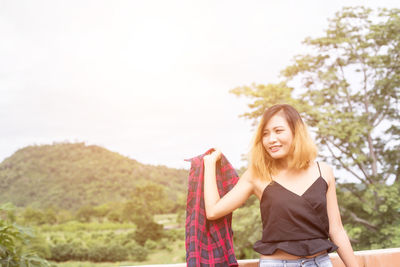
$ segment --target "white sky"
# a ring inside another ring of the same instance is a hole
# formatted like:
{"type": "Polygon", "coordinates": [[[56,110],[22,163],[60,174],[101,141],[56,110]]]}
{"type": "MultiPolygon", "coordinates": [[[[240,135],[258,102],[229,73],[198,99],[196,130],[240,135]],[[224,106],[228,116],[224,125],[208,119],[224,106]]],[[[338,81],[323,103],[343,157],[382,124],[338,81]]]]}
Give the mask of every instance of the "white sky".
{"type": "Polygon", "coordinates": [[[398,1],[343,1],[288,1],[170,1],[166,0],[120,1],[60,1],[56,0],[38,1],[0,0],[0,161],[12,155],[16,150],[29,145],[68,141],[99,145],[144,163],[166,165],[170,167],[189,168],[188,163],[182,160],[202,153],[210,147],[218,146],[236,168],[245,165],[240,156],[247,152],[252,133],[251,122],[237,116],[249,110],[246,106],[248,100],[236,97],[228,90],[245,85],[276,82],[280,70],[289,65],[293,56],[302,52],[301,41],[308,36],[317,37],[322,35],[334,13],[343,6],[360,5],[371,7],[399,7],[398,1]]]}

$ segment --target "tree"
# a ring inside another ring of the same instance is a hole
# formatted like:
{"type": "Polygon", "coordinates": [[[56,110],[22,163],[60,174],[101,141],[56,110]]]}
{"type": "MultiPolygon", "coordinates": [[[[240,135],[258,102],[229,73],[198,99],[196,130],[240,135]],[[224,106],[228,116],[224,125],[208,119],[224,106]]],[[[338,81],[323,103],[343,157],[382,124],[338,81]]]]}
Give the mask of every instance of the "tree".
{"type": "Polygon", "coordinates": [[[358,184],[350,183],[340,185],[339,198],[342,209],[342,216],[349,229],[359,229],[350,233],[357,248],[374,248],[400,245],[400,241],[392,227],[400,227],[399,185],[400,181],[400,125],[399,121],[400,55],[400,9],[379,9],[375,11],[364,7],[347,7],[339,11],[329,24],[324,36],[319,38],[306,38],[304,44],[311,49],[309,53],[295,56],[294,63],[282,71],[282,80],[279,84],[257,85],[239,87],[232,90],[234,94],[256,99],[249,107],[253,110],[242,116],[256,120],[263,112],[266,107],[283,102],[294,105],[302,114],[309,127],[313,130],[317,144],[322,148],[321,157],[337,167],[347,171],[348,175],[357,180],[358,184]]]}
{"type": "Polygon", "coordinates": [[[134,239],[138,244],[143,245],[144,245],[147,240],[158,240],[162,238],[163,236],[163,226],[153,221],[141,221],[137,223],[137,228],[134,235],[134,239]]]}
{"type": "Polygon", "coordinates": [[[253,250],[253,245],[256,241],[261,239],[262,231],[262,224],[260,214],[260,207],[256,197],[253,195],[246,203],[245,205],[237,210],[233,213],[232,222],[234,245],[235,253],[238,259],[251,259],[256,258],[260,255],[253,250]]]}
{"type": "Polygon", "coordinates": [[[93,206],[88,205],[84,205],[78,210],[76,214],[76,218],[81,222],[90,222],[91,220],[95,215],[95,211],[93,206]]]}
{"type": "Polygon", "coordinates": [[[163,213],[165,209],[171,205],[171,200],[168,199],[165,192],[165,187],[151,182],[147,182],[147,183],[136,186],[133,190],[131,199],[127,201],[123,209],[122,215],[124,219],[129,219],[136,223],[142,220],[152,220],[154,215],[158,213],[163,213]]]}
{"type": "Polygon", "coordinates": [[[25,224],[32,225],[40,225],[46,223],[46,218],[45,214],[41,211],[31,207],[29,206],[25,208],[22,214],[22,218],[23,218],[25,224]]]}
{"type": "Polygon", "coordinates": [[[32,231],[28,228],[24,228],[18,225],[7,217],[15,209],[10,203],[0,205],[0,266],[18,267],[16,266],[39,267],[50,266],[50,264],[45,260],[39,257],[32,249],[29,242],[34,238],[32,231]]]}
{"type": "Polygon", "coordinates": [[[166,207],[171,205],[165,193],[164,187],[157,184],[148,182],[148,183],[136,186],[133,191],[132,198],[125,205],[122,213],[122,217],[133,221],[137,225],[134,238],[139,244],[143,245],[147,239],[158,240],[163,236],[162,229],[163,231],[163,226],[154,222],[153,216],[158,213],[163,213],[166,207]]]}

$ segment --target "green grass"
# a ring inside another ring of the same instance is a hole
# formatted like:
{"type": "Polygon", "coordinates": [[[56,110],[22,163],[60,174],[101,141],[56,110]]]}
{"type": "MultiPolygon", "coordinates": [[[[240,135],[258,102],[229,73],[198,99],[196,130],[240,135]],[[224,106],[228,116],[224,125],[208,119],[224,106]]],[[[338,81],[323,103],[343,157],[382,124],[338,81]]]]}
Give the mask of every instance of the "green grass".
{"type": "MultiPolygon", "coordinates": [[[[132,223],[126,223],[104,222],[86,222],[70,221],[65,223],[52,225],[47,224],[35,227],[41,232],[73,232],[82,230],[83,231],[92,231],[115,230],[124,230],[128,229],[131,230],[136,228],[136,225],[132,223]]],[[[157,223],[162,224],[166,227],[170,227],[177,228],[184,225],[180,225],[177,221],[177,214],[160,214],[154,216],[154,219],[157,223]]]]}
{"type": "MultiPolygon", "coordinates": [[[[57,267],[99,267],[130,266],[156,264],[164,264],[185,263],[185,253],[184,226],[176,222],[177,214],[163,214],[154,216],[154,220],[158,223],[163,224],[166,229],[174,229],[172,230],[164,230],[168,232],[173,231],[179,231],[180,235],[179,239],[174,241],[170,241],[163,239],[158,241],[158,248],[148,252],[147,260],[139,262],[137,261],[115,262],[104,262],[98,263],[86,261],[50,262],[57,267]]],[[[65,242],[80,241],[85,242],[96,239],[97,235],[101,240],[108,234],[113,232],[117,238],[119,235],[135,229],[137,227],[133,224],[127,223],[99,222],[91,222],[85,223],[73,221],[55,225],[46,225],[38,226],[37,230],[43,234],[48,243],[61,242],[65,242]]]]}
{"type": "MultiPolygon", "coordinates": [[[[158,214],[160,215],[155,215],[154,218],[155,222],[159,223],[164,225],[164,227],[171,228],[178,228],[183,226],[185,225],[180,225],[179,221],[178,223],[177,220],[177,214],[158,214]]],[[[180,224],[184,224],[184,222],[180,222],[182,223],[180,224]]]]}
{"type": "Polygon", "coordinates": [[[135,229],[136,225],[132,223],[125,223],[103,222],[96,222],[84,223],[76,221],[70,221],[62,224],[48,225],[37,226],[37,229],[42,232],[73,232],[82,230],[85,231],[97,231],[108,230],[135,229]]]}
{"type": "Polygon", "coordinates": [[[55,263],[57,262],[50,262],[58,267],[111,267],[144,265],[157,264],[164,264],[185,263],[185,240],[178,240],[171,244],[170,244],[168,249],[164,249],[153,252],[149,254],[146,261],[136,262],[133,261],[100,263],[86,262],[74,261],[55,263]]]}
{"type": "Polygon", "coordinates": [[[160,264],[166,264],[181,263],[185,262],[185,257],[186,253],[185,248],[185,240],[177,240],[169,246],[170,250],[166,249],[159,250],[151,253],[148,256],[146,261],[140,262],[133,262],[129,264],[133,265],[137,265],[160,264]]]}
{"type": "Polygon", "coordinates": [[[58,267],[110,267],[114,266],[118,267],[121,265],[118,263],[100,263],[86,262],[68,261],[69,262],[64,262],[60,263],[52,262],[51,263],[58,267]]]}

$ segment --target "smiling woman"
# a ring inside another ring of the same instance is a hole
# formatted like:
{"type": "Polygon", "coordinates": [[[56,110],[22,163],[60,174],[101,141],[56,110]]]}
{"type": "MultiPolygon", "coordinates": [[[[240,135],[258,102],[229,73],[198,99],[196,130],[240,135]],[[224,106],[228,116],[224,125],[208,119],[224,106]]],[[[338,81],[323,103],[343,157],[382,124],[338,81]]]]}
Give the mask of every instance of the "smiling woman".
{"type": "Polygon", "coordinates": [[[251,151],[249,167],[231,190],[221,198],[218,193],[216,181],[216,162],[221,159],[221,151],[217,150],[209,155],[204,156],[204,195],[206,216],[210,220],[216,220],[230,213],[242,205],[253,193],[260,201],[260,207],[263,229],[262,238],[253,245],[254,250],[260,254],[259,266],[265,267],[276,266],[317,266],[330,267],[332,264],[327,253],[337,251],[346,266],[358,266],[350,243],[341,221],[336,195],[335,180],[331,167],[325,163],[315,162],[317,151],[316,147],[309,135],[307,128],[297,110],[286,104],[279,104],[266,109],[263,115],[255,134],[251,151]]]}

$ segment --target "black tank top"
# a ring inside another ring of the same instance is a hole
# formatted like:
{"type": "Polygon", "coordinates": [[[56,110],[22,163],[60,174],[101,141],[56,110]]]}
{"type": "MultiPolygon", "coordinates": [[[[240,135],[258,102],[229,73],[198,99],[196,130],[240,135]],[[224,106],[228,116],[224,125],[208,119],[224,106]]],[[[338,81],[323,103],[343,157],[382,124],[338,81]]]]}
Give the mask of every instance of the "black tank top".
{"type": "Polygon", "coordinates": [[[317,161],[320,176],[315,181],[301,196],[287,189],[275,181],[271,183],[265,188],[260,201],[260,208],[263,228],[262,239],[256,242],[252,248],[259,253],[265,255],[271,255],[278,249],[297,256],[309,256],[325,250],[329,253],[339,249],[336,245],[329,240],[329,224],[326,203],[326,194],[328,186],[322,175],[317,161]]]}

